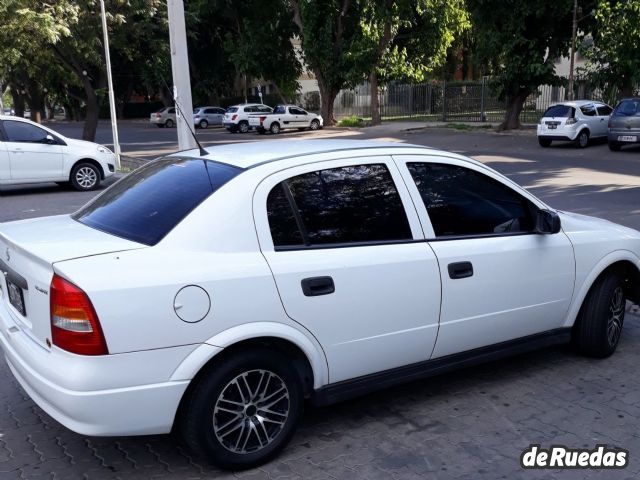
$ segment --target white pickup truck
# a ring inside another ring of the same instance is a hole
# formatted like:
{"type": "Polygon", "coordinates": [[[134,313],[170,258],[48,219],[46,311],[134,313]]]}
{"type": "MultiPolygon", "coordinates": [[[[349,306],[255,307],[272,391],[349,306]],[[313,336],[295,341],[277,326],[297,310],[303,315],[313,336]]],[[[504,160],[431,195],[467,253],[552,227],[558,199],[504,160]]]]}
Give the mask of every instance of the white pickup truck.
{"type": "Polygon", "coordinates": [[[321,116],[316,114],[307,112],[303,109],[295,105],[277,105],[272,113],[265,113],[249,115],[249,125],[259,133],[263,134],[269,131],[273,134],[278,134],[281,130],[295,128],[302,130],[308,129],[315,130],[322,128],[323,124],[323,120],[321,116]]]}

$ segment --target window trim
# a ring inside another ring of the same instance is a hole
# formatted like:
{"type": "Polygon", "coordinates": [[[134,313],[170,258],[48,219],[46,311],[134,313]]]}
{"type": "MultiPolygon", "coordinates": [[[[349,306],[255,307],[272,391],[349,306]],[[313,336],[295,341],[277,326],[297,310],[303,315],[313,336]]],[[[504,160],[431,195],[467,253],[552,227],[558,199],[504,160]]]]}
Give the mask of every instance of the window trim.
{"type": "Polygon", "coordinates": [[[425,241],[422,226],[411,195],[407,189],[405,181],[397,165],[390,154],[369,154],[365,156],[353,156],[338,158],[329,158],[308,163],[285,168],[274,172],[266,176],[256,187],[253,198],[253,217],[260,248],[263,252],[276,252],[368,246],[393,244],[416,243],[425,241]],[[369,164],[382,164],[387,168],[400,197],[401,203],[406,215],[412,238],[385,241],[359,242],[352,242],[312,245],[295,245],[280,247],[274,245],[270,229],[267,212],[267,198],[272,189],[279,183],[296,176],[316,171],[369,164]]]}

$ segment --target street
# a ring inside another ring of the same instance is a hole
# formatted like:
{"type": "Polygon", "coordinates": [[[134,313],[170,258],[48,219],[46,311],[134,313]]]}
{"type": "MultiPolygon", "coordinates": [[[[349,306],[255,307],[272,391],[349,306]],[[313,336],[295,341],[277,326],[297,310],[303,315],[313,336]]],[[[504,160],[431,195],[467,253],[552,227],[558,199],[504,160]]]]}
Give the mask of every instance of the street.
{"type": "MultiPolygon", "coordinates": [[[[302,425],[283,455],[258,469],[234,474],[224,473],[191,456],[172,436],[106,438],[84,437],[62,427],[35,405],[14,379],[4,361],[0,361],[0,479],[73,478],[107,479],[152,478],[248,478],[353,479],[377,478],[570,479],[576,478],[631,479],[640,476],[640,435],[636,426],[640,413],[640,377],[636,374],[640,358],[640,319],[630,305],[618,351],[607,360],[581,358],[566,347],[543,350],[405,385],[325,408],[307,408],[302,425]],[[600,443],[630,450],[629,466],[622,470],[522,470],[519,455],[531,444],[566,445],[572,448],[591,448],[600,443]]],[[[540,148],[533,129],[501,134],[488,129],[461,130],[393,122],[365,129],[325,129],[319,132],[292,132],[279,135],[231,134],[221,129],[196,130],[204,146],[243,141],[277,141],[281,138],[351,138],[406,142],[465,154],[485,163],[526,188],[554,208],[597,216],[640,230],[640,146],[612,153],[602,141],[582,150],[566,143],[540,148]]],[[[97,192],[79,193],[53,185],[6,187],[0,189],[0,222],[73,212],[114,181],[110,180],[97,192]]],[[[176,129],[159,129],[139,121],[120,124],[120,137],[125,155],[149,159],[177,150],[176,129]]],[[[78,138],[82,125],[64,122],[49,125],[65,135],[78,138]]],[[[111,144],[110,125],[101,121],[96,142],[111,144]]]]}

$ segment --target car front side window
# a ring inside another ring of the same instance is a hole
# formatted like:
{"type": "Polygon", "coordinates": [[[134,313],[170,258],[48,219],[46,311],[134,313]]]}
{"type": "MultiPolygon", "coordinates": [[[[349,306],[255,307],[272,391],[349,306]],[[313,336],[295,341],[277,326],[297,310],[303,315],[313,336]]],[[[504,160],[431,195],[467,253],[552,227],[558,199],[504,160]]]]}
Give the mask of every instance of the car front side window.
{"type": "Polygon", "coordinates": [[[450,237],[507,234],[533,232],[536,207],[529,201],[505,185],[477,171],[455,165],[434,163],[416,162],[407,165],[429,215],[436,237],[450,237]]]}
{"type": "Polygon", "coordinates": [[[46,143],[48,133],[44,130],[28,123],[15,121],[6,121],[3,123],[8,141],[12,142],[31,143],[46,143]]]}
{"type": "Polygon", "coordinates": [[[382,242],[412,240],[412,234],[402,201],[387,167],[383,164],[369,164],[335,168],[311,172],[293,177],[276,185],[271,191],[267,200],[267,211],[274,247],[327,245],[332,244],[358,244],[370,242],[382,242]]]}

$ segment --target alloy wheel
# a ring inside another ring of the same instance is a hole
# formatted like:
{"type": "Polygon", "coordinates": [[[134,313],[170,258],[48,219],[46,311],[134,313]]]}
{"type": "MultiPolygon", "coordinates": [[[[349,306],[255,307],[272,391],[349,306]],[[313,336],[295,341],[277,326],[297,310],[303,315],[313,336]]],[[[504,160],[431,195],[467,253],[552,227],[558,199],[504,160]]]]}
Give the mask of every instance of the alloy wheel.
{"type": "Polygon", "coordinates": [[[625,310],[625,299],[623,290],[621,286],[618,286],[613,292],[609,304],[609,311],[610,315],[607,322],[607,336],[610,347],[616,345],[619,339],[621,333],[625,310]]]}
{"type": "Polygon", "coordinates": [[[97,181],[97,174],[95,170],[90,167],[86,166],[78,169],[75,175],[75,179],[78,185],[79,185],[84,189],[90,189],[94,187],[97,181]]]}
{"type": "Polygon", "coordinates": [[[213,426],[216,437],[224,448],[236,454],[245,454],[254,453],[265,448],[273,442],[281,432],[289,416],[291,406],[289,390],[283,380],[273,372],[261,369],[244,372],[234,378],[224,387],[215,404],[213,416],[213,426]]]}

